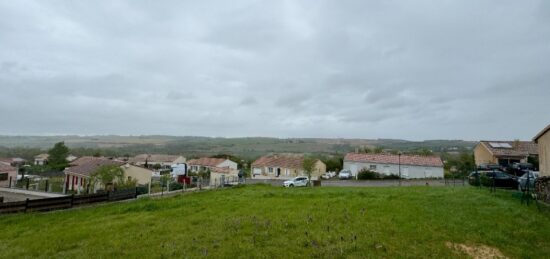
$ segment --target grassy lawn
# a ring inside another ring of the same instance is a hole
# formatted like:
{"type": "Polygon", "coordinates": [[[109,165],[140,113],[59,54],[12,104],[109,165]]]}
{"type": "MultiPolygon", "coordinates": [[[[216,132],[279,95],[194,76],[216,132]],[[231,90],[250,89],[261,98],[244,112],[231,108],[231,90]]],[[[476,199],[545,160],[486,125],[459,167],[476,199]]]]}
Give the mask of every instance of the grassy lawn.
{"type": "Polygon", "coordinates": [[[448,247],[449,243],[471,246],[485,245],[496,248],[506,256],[513,258],[542,258],[550,256],[550,215],[537,212],[535,207],[523,205],[509,193],[501,191],[495,195],[487,191],[469,187],[429,187],[351,188],[335,187],[288,189],[259,185],[216,191],[187,194],[165,199],[145,199],[133,202],[102,205],[98,207],[50,213],[0,216],[0,258],[43,257],[63,258],[68,257],[106,258],[125,257],[181,257],[272,258],[316,257],[323,258],[345,258],[383,257],[389,258],[424,257],[443,258],[468,256],[448,247]]]}

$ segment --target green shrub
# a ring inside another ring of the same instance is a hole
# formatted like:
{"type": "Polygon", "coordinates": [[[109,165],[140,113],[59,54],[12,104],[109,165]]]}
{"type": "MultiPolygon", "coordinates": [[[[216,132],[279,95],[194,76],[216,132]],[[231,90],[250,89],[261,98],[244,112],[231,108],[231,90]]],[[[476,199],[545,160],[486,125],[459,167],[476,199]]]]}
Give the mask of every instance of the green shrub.
{"type": "Polygon", "coordinates": [[[383,175],[382,178],[385,179],[400,179],[400,178],[399,176],[394,174],[389,174],[391,175],[383,175]]]}
{"type": "Polygon", "coordinates": [[[379,173],[372,171],[371,171],[367,169],[362,169],[358,174],[358,179],[361,180],[379,179],[383,178],[382,177],[379,173]]]}
{"type": "Polygon", "coordinates": [[[169,187],[170,187],[169,189],[170,191],[179,190],[183,189],[183,185],[177,182],[172,182],[169,187]]]}

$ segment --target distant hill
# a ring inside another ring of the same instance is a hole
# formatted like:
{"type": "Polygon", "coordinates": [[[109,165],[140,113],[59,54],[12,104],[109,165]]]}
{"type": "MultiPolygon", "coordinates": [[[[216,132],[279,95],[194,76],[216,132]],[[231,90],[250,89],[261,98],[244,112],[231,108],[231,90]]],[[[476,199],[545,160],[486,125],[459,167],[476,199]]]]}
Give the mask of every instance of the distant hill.
{"type": "Polygon", "coordinates": [[[426,149],[436,152],[458,151],[471,150],[476,143],[472,141],[452,140],[437,140],[415,141],[388,139],[333,139],[311,138],[290,138],[286,139],[258,137],[240,138],[227,138],[160,136],[118,136],[114,135],[96,136],[74,136],[0,136],[0,146],[5,149],[22,148],[29,148],[46,150],[50,148],[57,142],[64,141],[66,145],[73,149],[97,149],[109,151],[118,155],[128,154],[132,155],[140,153],[154,153],[183,154],[189,156],[224,154],[231,154],[248,158],[253,158],[267,153],[284,152],[310,153],[331,155],[344,153],[367,147],[381,147],[387,149],[407,151],[426,149]]]}

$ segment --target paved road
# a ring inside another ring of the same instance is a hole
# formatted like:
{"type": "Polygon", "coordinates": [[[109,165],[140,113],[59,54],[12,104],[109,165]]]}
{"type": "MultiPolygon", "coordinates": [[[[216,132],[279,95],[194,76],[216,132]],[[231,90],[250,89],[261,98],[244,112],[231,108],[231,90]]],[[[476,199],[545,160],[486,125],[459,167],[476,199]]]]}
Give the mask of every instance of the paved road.
{"type": "MultiPolygon", "coordinates": [[[[380,187],[395,186],[399,186],[399,180],[321,180],[321,186],[338,186],[361,187],[380,187]]],[[[438,186],[453,185],[452,180],[437,180],[430,179],[426,180],[401,180],[401,186],[422,186],[426,185],[433,186],[438,186]]],[[[269,184],[273,186],[282,186],[284,181],[285,180],[275,180],[253,179],[246,179],[246,184],[256,184],[260,183],[269,184]]],[[[468,185],[468,183],[464,182],[460,179],[457,179],[453,184],[457,186],[468,185]]]]}
{"type": "Polygon", "coordinates": [[[23,201],[27,199],[27,198],[32,199],[40,199],[45,197],[31,195],[25,194],[8,192],[0,191],[0,197],[2,197],[4,198],[4,202],[10,202],[23,201]]]}
{"type": "Polygon", "coordinates": [[[8,188],[0,187],[0,197],[4,197],[4,202],[25,201],[23,200],[30,199],[37,199],[53,197],[59,197],[64,196],[63,194],[53,193],[38,192],[36,191],[20,189],[12,188],[8,188]]]}

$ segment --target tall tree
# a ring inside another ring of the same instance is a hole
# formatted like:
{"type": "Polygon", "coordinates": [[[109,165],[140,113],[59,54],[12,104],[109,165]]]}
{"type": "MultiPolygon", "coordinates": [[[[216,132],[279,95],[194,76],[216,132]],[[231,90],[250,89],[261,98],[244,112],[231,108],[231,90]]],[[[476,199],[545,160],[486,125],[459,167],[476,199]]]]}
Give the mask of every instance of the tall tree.
{"type": "Polygon", "coordinates": [[[308,176],[308,180],[311,187],[311,175],[312,173],[315,169],[315,165],[317,161],[316,159],[309,157],[305,157],[302,164],[303,169],[306,173],[308,176]]]}
{"type": "Polygon", "coordinates": [[[103,165],[91,174],[91,178],[90,182],[91,186],[95,186],[96,183],[101,183],[103,187],[107,188],[110,185],[116,182],[123,183],[124,181],[124,172],[122,168],[116,165],[103,165]]]}
{"type": "Polygon", "coordinates": [[[49,156],[48,159],[48,164],[52,169],[61,171],[62,170],[66,167],[68,166],[67,156],[69,155],[69,147],[65,146],[64,142],[59,142],[55,144],[53,148],[48,151],[49,156]]]}

